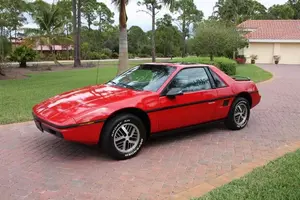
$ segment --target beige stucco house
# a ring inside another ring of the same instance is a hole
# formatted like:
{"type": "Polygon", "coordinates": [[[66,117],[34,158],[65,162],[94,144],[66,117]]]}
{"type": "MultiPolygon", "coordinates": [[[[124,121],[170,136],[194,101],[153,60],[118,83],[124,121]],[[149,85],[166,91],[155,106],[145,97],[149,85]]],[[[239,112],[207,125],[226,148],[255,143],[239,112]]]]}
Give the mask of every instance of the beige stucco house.
{"type": "Polygon", "coordinates": [[[255,63],[264,63],[269,64],[274,63],[273,55],[279,55],[280,59],[279,64],[300,64],[300,20],[248,20],[237,26],[240,29],[242,29],[247,32],[245,35],[249,42],[249,48],[241,49],[239,53],[243,55],[247,58],[247,63],[251,62],[250,55],[257,55],[258,57],[255,63]]]}

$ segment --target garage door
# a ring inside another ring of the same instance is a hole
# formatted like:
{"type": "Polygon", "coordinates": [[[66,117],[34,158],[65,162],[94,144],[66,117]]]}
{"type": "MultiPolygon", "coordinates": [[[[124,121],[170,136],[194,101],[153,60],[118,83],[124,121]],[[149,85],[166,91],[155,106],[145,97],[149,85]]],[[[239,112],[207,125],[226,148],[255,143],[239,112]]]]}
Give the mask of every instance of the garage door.
{"type": "Polygon", "coordinates": [[[285,44],[281,43],[280,46],[280,54],[281,58],[280,63],[283,64],[300,64],[300,44],[285,44]]]}
{"type": "MultiPolygon", "coordinates": [[[[258,60],[257,58],[256,63],[268,63],[268,64],[273,62],[273,52],[274,44],[272,43],[251,43],[250,42],[249,47],[246,51],[247,56],[249,56],[252,54],[258,55],[258,60]]],[[[250,62],[250,57],[249,60],[250,62]]]]}

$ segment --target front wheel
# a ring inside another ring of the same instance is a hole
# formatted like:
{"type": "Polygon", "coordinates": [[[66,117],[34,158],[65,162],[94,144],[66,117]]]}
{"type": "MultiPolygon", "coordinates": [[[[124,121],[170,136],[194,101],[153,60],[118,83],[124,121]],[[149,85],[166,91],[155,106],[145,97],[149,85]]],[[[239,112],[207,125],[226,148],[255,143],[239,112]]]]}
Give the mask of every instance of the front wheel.
{"type": "Polygon", "coordinates": [[[242,97],[239,97],[235,99],[231,107],[227,118],[225,121],[225,123],[226,127],[232,130],[240,130],[244,128],[247,124],[249,120],[250,114],[250,108],[249,101],[246,99],[242,97]]]}
{"type": "Polygon", "coordinates": [[[105,126],[101,134],[101,140],[100,138],[101,145],[104,151],[110,156],[116,159],[121,160],[130,158],[137,155],[145,141],[146,137],[146,131],[145,127],[143,123],[137,116],[130,114],[120,114],[110,120],[105,126]]]}

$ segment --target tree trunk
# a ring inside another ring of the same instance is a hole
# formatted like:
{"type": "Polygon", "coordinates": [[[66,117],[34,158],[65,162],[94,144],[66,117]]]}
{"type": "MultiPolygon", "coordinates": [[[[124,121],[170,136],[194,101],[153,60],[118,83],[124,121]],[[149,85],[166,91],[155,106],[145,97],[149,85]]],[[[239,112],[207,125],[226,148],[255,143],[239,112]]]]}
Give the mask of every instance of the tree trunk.
{"type": "Polygon", "coordinates": [[[128,49],[127,34],[127,30],[126,28],[122,28],[120,29],[119,44],[119,63],[118,74],[122,73],[123,72],[128,68],[128,49]]]}
{"type": "MultiPolygon", "coordinates": [[[[11,44],[12,41],[12,32],[11,34],[12,30],[11,29],[9,31],[10,39],[9,40],[11,44]]],[[[16,43],[16,40],[15,41],[16,43]]]]}
{"type": "Polygon", "coordinates": [[[119,24],[120,28],[119,43],[119,64],[117,74],[119,74],[127,70],[128,66],[128,52],[127,33],[127,23],[126,4],[126,0],[121,0],[120,9],[119,24]]]}
{"type": "Polygon", "coordinates": [[[155,7],[152,3],[152,62],[155,62],[156,60],[156,52],[155,37],[155,7]]]}
{"type": "Polygon", "coordinates": [[[74,0],[72,1],[73,19],[73,31],[74,49],[74,67],[81,67],[80,55],[79,50],[80,52],[80,38],[81,14],[80,10],[81,6],[81,0],[74,0]]]}
{"type": "Polygon", "coordinates": [[[20,68],[26,68],[27,66],[27,65],[26,61],[21,61],[19,65],[20,68]]]}
{"type": "Polygon", "coordinates": [[[73,20],[73,42],[74,42],[73,46],[74,52],[73,50],[74,54],[73,56],[74,58],[74,66],[72,67],[77,67],[79,66],[77,62],[77,38],[76,40],[77,32],[77,7],[76,9],[77,0],[72,0],[72,4],[73,20]]]}
{"type": "MultiPolygon", "coordinates": [[[[70,54],[69,47],[70,46],[67,42],[67,60],[71,59],[70,58],[70,54]]],[[[66,27],[66,34],[68,38],[69,36],[69,29],[68,31],[69,27],[67,22],[66,27]]]]}
{"type": "Polygon", "coordinates": [[[88,20],[88,30],[91,30],[91,18],[89,14],[88,13],[87,19],[88,17],[87,22],[88,20]]]}
{"type": "Polygon", "coordinates": [[[186,45],[186,24],[185,17],[183,17],[182,32],[182,36],[183,46],[182,53],[182,57],[185,57],[186,45]]]}
{"type": "Polygon", "coordinates": [[[76,37],[77,43],[77,61],[76,61],[79,67],[81,67],[80,51],[80,45],[81,41],[80,43],[81,29],[81,4],[82,6],[81,0],[78,0],[78,8],[77,6],[78,13],[77,11],[78,15],[77,18],[78,22],[77,27],[77,33],[76,37]]]}
{"type": "Polygon", "coordinates": [[[99,32],[101,32],[101,22],[102,24],[101,17],[101,11],[99,14],[99,28],[98,26],[99,32]]]}
{"type": "MultiPolygon", "coordinates": [[[[15,33],[15,43],[17,38],[17,27],[16,26],[14,27],[15,31],[14,29],[15,33]]],[[[17,43],[16,42],[15,44],[15,47],[17,47],[17,43]]]]}
{"type": "Polygon", "coordinates": [[[214,59],[214,58],[213,54],[210,54],[210,61],[213,61],[214,59]]]}

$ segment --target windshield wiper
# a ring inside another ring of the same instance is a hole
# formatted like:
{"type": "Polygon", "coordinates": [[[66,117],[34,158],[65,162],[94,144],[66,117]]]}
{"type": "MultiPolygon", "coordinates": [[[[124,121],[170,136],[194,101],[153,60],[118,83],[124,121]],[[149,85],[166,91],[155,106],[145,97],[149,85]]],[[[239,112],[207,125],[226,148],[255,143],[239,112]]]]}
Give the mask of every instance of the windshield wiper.
{"type": "Polygon", "coordinates": [[[115,85],[117,85],[117,83],[113,81],[110,81],[106,83],[111,83],[115,85]]]}
{"type": "Polygon", "coordinates": [[[129,88],[135,90],[137,89],[135,88],[134,87],[124,83],[119,82],[121,83],[119,83],[115,85],[120,85],[126,88],[129,88]]]}
{"type": "Polygon", "coordinates": [[[108,83],[112,83],[111,84],[123,87],[135,90],[141,91],[141,89],[138,89],[133,86],[131,86],[127,84],[119,82],[117,83],[113,81],[109,81],[108,83]]]}

